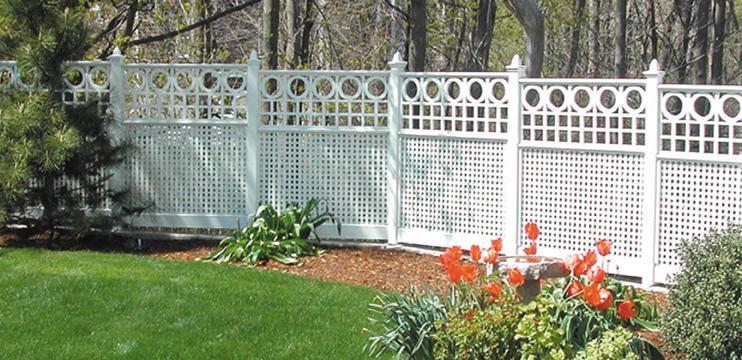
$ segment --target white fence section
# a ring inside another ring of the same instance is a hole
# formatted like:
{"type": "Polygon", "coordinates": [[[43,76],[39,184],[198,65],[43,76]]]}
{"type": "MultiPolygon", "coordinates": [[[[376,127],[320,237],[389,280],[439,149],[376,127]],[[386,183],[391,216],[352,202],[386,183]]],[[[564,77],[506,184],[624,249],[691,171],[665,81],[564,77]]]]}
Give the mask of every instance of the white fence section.
{"type": "MultiPolygon", "coordinates": [[[[133,222],[140,226],[214,228],[234,228],[262,201],[279,205],[318,197],[344,224],[340,238],[373,239],[418,246],[487,245],[490,239],[504,237],[506,253],[514,254],[526,243],[521,227],[532,220],[540,225],[539,254],[559,257],[591,248],[596,240],[606,237],[616,245],[609,267],[612,273],[643,278],[644,283],[666,283],[681,265],[675,251],[680,242],[742,220],[742,87],[665,85],[655,61],[642,79],[527,79],[517,57],[504,73],[404,73],[405,63],[396,55],[387,71],[348,71],[262,70],[254,54],[246,65],[213,65],[125,64],[117,53],[107,62],[71,62],[64,99],[71,104],[96,97],[110,102],[125,133],[138,147],[116,179],[125,184],[141,199],[153,202],[154,207],[133,222]]],[[[0,63],[0,91],[15,85],[28,90],[34,86],[10,61],[0,63]]],[[[339,237],[330,227],[321,230],[329,237],[339,237]]]]}

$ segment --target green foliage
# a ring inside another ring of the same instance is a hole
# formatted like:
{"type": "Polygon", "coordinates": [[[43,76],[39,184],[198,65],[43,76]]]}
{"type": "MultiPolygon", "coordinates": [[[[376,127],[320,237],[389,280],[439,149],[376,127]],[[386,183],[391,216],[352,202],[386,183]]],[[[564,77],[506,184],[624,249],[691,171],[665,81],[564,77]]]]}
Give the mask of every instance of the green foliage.
{"type": "Polygon", "coordinates": [[[518,306],[507,303],[498,306],[491,306],[485,309],[474,308],[466,312],[458,311],[450,313],[448,317],[436,322],[437,331],[434,335],[435,345],[435,359],[510,359],[517,358],[519,343],[516,338],[516,332],[520,319],[521,312],[518,306]]]}
{"type": "Polygon", "coordinates": [[[541,297],[536,300],[524,306],[524,310],[525,314],[517,326],[515,338],[523,343],[520,347],[521,359],[565,359],[571,352],[571,344],[564,342],[565,333],[563,329],[559,328],[558,323],[554,317],[556,304],[545,297],[541,297]]]}
{"type": "Polygon", "coordinates": [[[104,216],[97,210],[112,202],[114,215],[122,215],[117,204],[124,198],[125,190],[108,190],[106,184],[111,175],[110,169],[122,162],[130,146],[123,142],[115,142],[108,130],[112,120],[105,106],[96,101],[74,105],[63,104],[60,93],[63,88],[64,61],[82,59],[90,44],[86,2],[74,0],[0,0],[0,42],[0,57],[15,59],[25,82],[32,84],[34,90],[30,92],[14,89],[5,93],[0,101],[0,181],[0,225],[11,221],[28,225],[36,232],[51,231],[52,237],[58,227],[65,227],[77,235],[91,228],[105,230],[116,224],[119,216],[104,216]],[[41,214],[28,209],[43,209],[41,214]]]}
{"type": "Polygon", "coordinates": [[[683,270],[675,277],[675,285],[671,287],[669,295],[670,308],[661,317],[661,327],[669,349],[683,353],[690,359],[742,359],[742,227],[738,225],[730,225],[727,229],[719,232],[713,231],[704,238],[685,242],[681,245],[679,254],[684,264],[683,270]]]}
{"type": "Polygon", "coordinates": [[[303,208],[296,203],[289,204],[280,214],[273,206],[266,204],[261,205],[255,214],[251,215],[252,223],[221,241],[217,250],[205,259],[219,262],[240,261],[250,265],[254,265],[269,260],[273,260],[286,264],[297,264],[302,256],[316,255],[319,251],[307,240],[321,240],[315,231],[319,226],[329,221],[335,222],[339,234],[341,229],[341,224],[327,209],[320,213],[317,209],[318,203],[317,199],[310,199],[303,208]]]}
{"type": "Polygon", "coordinates": [[[634,337],[630,331],[626,328],[618,327],[616,329],[604,332],[599,338],[589,342],[585,350],[580,352],[575,358],[577,360],[602,359],[600,360],[639,360],[639,357],[633,352],[631,343],[634,337]]]}
{"type": "Polygon", "coordinates": [[[368,306],[372,315],[370,319],[372,323],[380,325],[381,334],[370,337],[368,344],[364,347],[364,351],[375,357],[379,357],[386,352],[393,353],[395,359],[431,359],[433,354],[435,327],[436,322],[446,317],[448,310],[455,306],[455,297],[444,300],[436,294],[430,291],[419,291],[413,287],[408,294],[381,294],[368,306]]]}

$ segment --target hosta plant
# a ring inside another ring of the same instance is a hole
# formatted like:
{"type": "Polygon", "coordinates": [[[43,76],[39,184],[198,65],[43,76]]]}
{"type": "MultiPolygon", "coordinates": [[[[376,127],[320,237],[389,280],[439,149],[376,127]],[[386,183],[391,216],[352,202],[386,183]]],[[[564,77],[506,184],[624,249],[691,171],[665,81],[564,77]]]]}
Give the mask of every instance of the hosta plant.
{"type": "Polygon", "coordinates": [[[318,203],[317,199],[310,199],[305,206],[301,207],[296,203],[289,204],[283,211],[279,212],[272,206],[268,204],[262,204],[258,209],[255,214],[250,216],[252,223],[246,227],[236,231],[231,235],[221,241],[216,250],[204,259],[219,262],[240,261],[249,265],[255,265],[271,260],[277,261],[284,264],[299,264],[299,257],[317,255],[319,250],[309,241],[320,241],[317,230],[320,225],[329,222],[336,223],[338,234],[341,230],[341,223],[326,209],[322,213],[318,209],[318,203]]]}

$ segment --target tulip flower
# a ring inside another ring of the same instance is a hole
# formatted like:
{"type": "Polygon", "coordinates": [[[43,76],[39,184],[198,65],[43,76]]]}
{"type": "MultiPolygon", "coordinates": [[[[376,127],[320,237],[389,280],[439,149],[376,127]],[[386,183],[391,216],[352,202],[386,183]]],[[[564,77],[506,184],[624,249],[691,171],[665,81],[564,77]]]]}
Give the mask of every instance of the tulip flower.
{"type": "Polygon", "coordinates": [[[515,268],[514,269],[510,269],[507,271],[507,275],[509,283],[514,286],[518,286],[523,285],[525,281],[524,277],[520,271],[519,269],[515,268]]]}
{"type": "Polygon", "coordinates": [[[540,232],[538,226],[534,223],[528,223],[525,225],[525,229],[527,237],[531,240],[536,240],[540,234],[540,232]]]}
{"type": "Polygon", "coordinates": [[[530,256],[535,255],[537,250],[535,241],[532,241],[530,245],[524,248],[523,250],[525,254],[530,256]]]}
{"type": "Polygon", "coordinates": [[[495,282],[491,282],[484,287],[485,292],[490,295],[492,295],[488,298],[487,302],[491,302],[499,298],[503,291],[502,287],[499,283],[495,282]]]}
{"type": "Polygon", "coordinates": [[[481,248],[477,245],[472,245],[470,249],[470,254],[472,261],[476,262],[480,262],[479,261],[481,257],[481,248]]]}
{"type": "Polygon", "coordinates": [[[491,247],[486,250],[483,258],[484,262],[495,265],[496,264],[498,259],[499,253],[494,247],[491,247]]]}
{"type": "Polygon", "coordinates": [[[569,297],[575,296],[582,292],[584,288],[584,285],[578,280],[574,280],[569,283],[569,284],[566,290],[567,293],[569,297]]]}
{"type": "Polygon", "coordinates": [[[631,318],[635,318],[637,316],[635,310],[635,303],[631,300],[628,300],[621,302],[617,308],[617,313],[623,320],[627,320],[631,318]]]}
{"type": "Polygon", "coordinates": [[[461,267],[462,275],[465,281],[470,282],[470,283],[477,279],[477,269],[476,265],[470,264],[466,264],[462,266],[461,267]]]}
{"type": "Polygon", "coordinates": [[[499,238],[491,240],[491,245],[494,250],[499,253],[500,251],[501,253],[502,249],[503,242],[502,238],[499,238]]]}
{"type": "Polygon", "coordinates": [[[596,243],[596,247],[598,251],[598,252],[601,256],[605,256],[609,254],[611,250],[612,244],[612,242],[608,240],[602,239],[597,242],[596,243]]]}
{"type": "Polygon", "coordinates": [[[583,262],[586,264],[589,269],[597,263],[597,254],[593,251],[591,250],[587,252],[583,258],[583,262]]]}
{"type": "Polygon", "coordinates": [[[596,268],[588,272],[588,280],[594,284],[598,284],[602,283],[605,279],[606,275],[605,271],[601,268],[596,268]]]}
{"type": "Polygon", "coordinates": [[[613,303],[613,295],[607,288],[603,287],[601,287],[599,291],[599,296],[600,300],[597,306],[595,306],[597,310],[602,311],[603,311],[611,307],[613,303]]]}

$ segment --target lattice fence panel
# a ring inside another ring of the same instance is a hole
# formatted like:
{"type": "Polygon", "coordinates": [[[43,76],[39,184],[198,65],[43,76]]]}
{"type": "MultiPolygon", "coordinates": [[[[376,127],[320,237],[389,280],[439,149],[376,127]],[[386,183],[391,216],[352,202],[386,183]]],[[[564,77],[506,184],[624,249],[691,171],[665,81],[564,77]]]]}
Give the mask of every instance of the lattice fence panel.
{"type": "MultiPolygon", "coordinates": [[[[593,249],[597,239],[608,239],[614,242],[613,256],[639,260],[642,254],[643,202],[644,185],[643,180],[644,161],[641,155],[553,150],[530,150],[522,150],[521,187],[521,228],[528,222],[537,222],[542,234],[538,239],[539,253],[562,256],[593,249]]],[[[520,241],[524,246],[527,240],[524,236],[520,241]]]]}
{"type": "Polygon", "coordinates": [[[573,144],[587,144],[599,147],[604,146],[618,146],[629,147],[645,144],[645,92],[640,81],[633,85],[613,85],[597,81],[593,84],[571,85],[548,85],[536,83],[522,87],[522,139],[527,142],[543,142],[573,144]]]}
{"type": "Polygon", "coordinates": [[[147,213],[168,214],[226,215],[244,216],[247,208],[246,199],[247,183],[246,154],[246,127],[237,125],[173,125],[127,125],[128,133],[136,148],[129,160],[126,167],[129,177],[129,185],[136,199],[144,203],[152,202],[154,206],[147,213]]]}
{"type": "Polygon", "coordinates": [[[705,236],[712,228],[723,229],[730,223],[742,223],[742,164],[736,165],[729,164],[666,160],[661,162],[660,169],[659,225],[658,264],[677,267],[681,265],[676,250],[682,240],[705,236]]]}
{"type": "Polygon", "coordinates": [[[174,121],[243,122],[247,120],[246,81],[247,66],[241,65],[163,65],[155,64],[149,65],[126,65],[128,84],[126,96],[127,108],[125,115],[126,121],[174,121]]]}
{"type": "Polygon", "coordinates": [[[262,71],[261,81],[262,123],[266,125],[293,126],[314,126],[382,128],[387,126],[388,106],[388,72],[378,71],[360,72],[304,71],[262,71]]]}
{"type": "Polygon", "coordinates": [[[688,154],[731,155],[742,155],[742,90],[738,87],[728,87],[722,90],[718,88],[696,89],[669,85],[663,88],[660,107],[661,111],[661,137],[660,144],[662,153],[688,154]]]}
{"type": "Polygon", "coordinates": [[[401,229],[420,229],[451,234],[474,234],[495,237],[502,236],[504,219],[503,210],[503,161],[504,143],[500,141],[483,140],[443,139],[423,137],[405,136],[401,142],[401,229]]]}
{"type": "Polygon", "coordinates": [[[507,131],[508,107],[507,82],[507,74],[444,74],[408,73],[403,77],[402,88],[402,128],[410,130],[486,133],[502,139],[507,131]]]}
{"type": "Polygon", "coordinates": [[[367,225],[384,225],[387,220],[387,137],[385,133],[281,132],[260,132],[260,153],[259,172],[260,199],[281,207],[290,202],[304,203],[313,197],[328,205],[330,209],[344,224],[367,225]]]}

